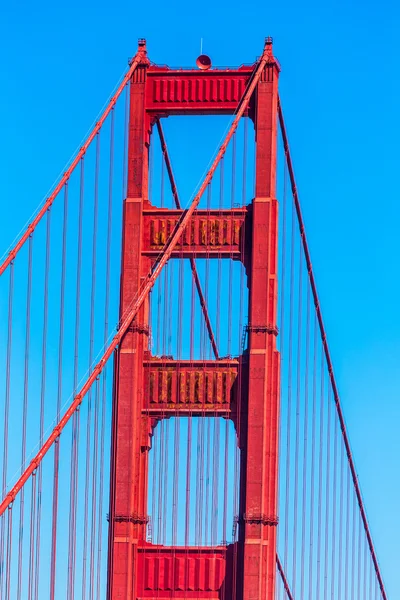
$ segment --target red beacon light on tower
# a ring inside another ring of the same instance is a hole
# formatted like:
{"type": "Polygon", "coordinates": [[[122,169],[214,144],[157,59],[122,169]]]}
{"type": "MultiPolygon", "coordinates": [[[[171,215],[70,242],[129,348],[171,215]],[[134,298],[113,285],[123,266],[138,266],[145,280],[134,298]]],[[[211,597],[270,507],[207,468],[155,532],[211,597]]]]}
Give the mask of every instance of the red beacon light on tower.
{"type": "Polygon", "coordinates": [[[209,56],[204,54],[201,54],[196,60],[196,66],[201,70],[207,70],[211,68],[212,64],[211,60],[209,56]]]}

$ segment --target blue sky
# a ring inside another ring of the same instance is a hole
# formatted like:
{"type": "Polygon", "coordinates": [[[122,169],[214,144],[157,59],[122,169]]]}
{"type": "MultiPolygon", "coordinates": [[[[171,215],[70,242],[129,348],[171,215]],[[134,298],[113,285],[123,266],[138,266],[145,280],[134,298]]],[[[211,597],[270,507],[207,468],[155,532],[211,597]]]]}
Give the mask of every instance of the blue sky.
{"type": "Polygon", "coordinates": [[[8,244],[38,204],[83,137],[135,51],[138,37],[146,36],[151,60],[186,66],[194,63],[203,37],[203,50],[211,55],[214,65],[233,65],[251,61],[260,53],[265,35],[273,35],[275,52],[282,64],[281,93],[318,286],[344,410],[373,535],[390,597],[395,598],[400,588],[398,560],[400,481],[397,475],[400,452],[398,425],[400,418],[399,389],[400,320],[398,316],[400,290],[398,225],[400,217],[397,186],[400,88],[398,76],[400,53],[398,42],[400,12],[392,2],[282,2],[278,4],[209,3],[153,3],[149,5],[120,2],[112,3],[72,0],[66,5],[50,2],[8,4],[1,9],[0,36],[2,94],[0,100],[2,118],[0,154],[0,182],[2,214],[2,249],[8,244]]]}

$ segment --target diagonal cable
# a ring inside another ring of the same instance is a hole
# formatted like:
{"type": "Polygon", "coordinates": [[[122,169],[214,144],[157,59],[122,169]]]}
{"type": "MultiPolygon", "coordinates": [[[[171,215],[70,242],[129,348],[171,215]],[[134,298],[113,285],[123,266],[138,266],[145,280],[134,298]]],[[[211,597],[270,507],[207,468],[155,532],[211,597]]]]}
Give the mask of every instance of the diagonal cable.
{"type": "MultiPolygon", "coordinates": [[[[190,257],[190,263],[193,276],[199,297],[200,303],[212,348],[216,359],[220,358],[208,311],[206,300],[204,296],[194,257],[190,257]]],[[[166,142],[160,119],[156,122],[160,140],[162,152],[167,170],[171,187],[171,191],[177,208],[181,210],[181,205],[174,176],[166,142]]]]}
{"type": "Polygon", "coordinates": [[[288,600],[294,600],[294,596],[293,596],[291,591],[282,565],[279,558],[278,553],[276,556],[276,560],[277,568],[279,573],[286,593],[288,600]]]}
{"type": "Polygon", "coordinates": [[[353,457],[345,423],[337,384],[333,369],[333,365],[329,348],[318,295],[316,286],[316,282],[312,266],[309,248],[306,236],[305,229],[290,151],[285,123],[280,99],[278,99],[278,114],[286,162],[290,179],[292,195],[296,212],[305,259],[317,317],[324,352],[338,417],[351,475],[363,525],[380,590],[383,600],[387,600],[387,596],[379,566],[369,526],[353,457]]]}
{"type": "Polygon", "coordinates": [[[67,170],[65,172],[53,191],[44,203],[38,213],[9,252],[7,256],[0,265],[0,277],[15,258],[25,243],[33,233],[36,227],[49,209],[59,193],[70,179],[71,175],[77,166],[91,144],[101,129],[108,116],[115,106],[117,101],[125,87],[128,83],[133,73],[140,64],[147,60],[145,48],[140,46],[138,51],[130,63],[130,67],[99,119],[67,170]]]}

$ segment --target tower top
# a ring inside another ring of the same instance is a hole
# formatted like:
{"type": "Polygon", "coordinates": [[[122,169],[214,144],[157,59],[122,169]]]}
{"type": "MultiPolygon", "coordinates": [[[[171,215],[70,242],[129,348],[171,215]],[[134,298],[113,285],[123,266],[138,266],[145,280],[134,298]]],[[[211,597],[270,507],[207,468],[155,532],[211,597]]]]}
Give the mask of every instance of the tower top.
{"type": "MultiPolygon", "coordinates": [[[[263,55],[276,62],[279,70],[280,70],[279,64],[276,60],[273,54],[273,39],[270,35],[265,38],[264,44],[263,55]]],[[[138,38],[138,48],[137,53],[142,55],[142,63],[148,62],[147,53],[147,44],[145,38],[138,38]]],[[[207,65],[207,71],[211,66],[211,64],[207,65]]]]}

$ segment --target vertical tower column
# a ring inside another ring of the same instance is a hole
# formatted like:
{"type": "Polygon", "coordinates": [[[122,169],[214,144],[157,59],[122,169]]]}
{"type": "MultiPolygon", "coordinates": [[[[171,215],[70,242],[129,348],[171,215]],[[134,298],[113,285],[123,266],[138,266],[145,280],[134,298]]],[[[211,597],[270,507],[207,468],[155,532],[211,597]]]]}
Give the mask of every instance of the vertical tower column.
{"type": "Polygon", "coordinates": [[[242,495],[244,560],[243,595],[244,600],[274,600],[275,595],[278,462],[279,356],[276,346],[278,210],[276,196],[277,101],[278,97],[278,78],[279,68],[273,58],[265,69],[257,88],[255,125],[256,133],[256,191],[252,209],[251,260],[249,280],[249,355],[248,396],[244,399],[247,404],[247,425],[242,464],[242,495]]]}
{"type": "MultiPolygon", "coordinates": [[[[109,573],[108,596],[110,600],[119,599],[129,600],[136,597],[133,573],[135,568],[137,543],[145,539],[147,518],[147,465],[151,428],[150,423],[144,423],[142,414],[144,370],[143,357],[148,345],[148,301],[146,301],[121,343],[116,358],[113,427],[110,524],[109,573]]],[[[143,281],[150,269],[150,259],[142,256],[142,220],[143,204],[148,198],[148,151],[150,131],[149,119],[145,109],[145,92],[147,61],[144,53],[142,63],[134,72],[130,85],[130,104],[127,197],[124,202],[120,314],[121,319],[136,297],[143,281]]]]}

